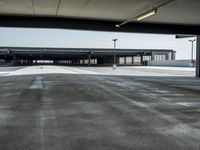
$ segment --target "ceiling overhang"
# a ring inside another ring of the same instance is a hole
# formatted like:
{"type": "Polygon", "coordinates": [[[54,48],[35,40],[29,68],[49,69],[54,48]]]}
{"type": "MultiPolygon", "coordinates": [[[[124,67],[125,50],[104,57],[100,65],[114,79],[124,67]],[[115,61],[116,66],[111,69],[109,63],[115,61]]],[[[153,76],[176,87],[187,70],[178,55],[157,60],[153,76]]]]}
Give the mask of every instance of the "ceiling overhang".
{"type": "Polygon", "coordinates": [[[66,18],[62,18],[40,17],[35,17],[13,16],[0,16],[0,27],[16,27],[37,28],[46,28],[65,29],[84,30],[97,31],[101,31],[122,32],[143,33],[148,33],[169,34],[180,34],[199,35],[200,33],[200,26],[196,25],[184,25],[168,24],[148,23],[136,22],[132,22],[123,26],[123,27],[117,28],[116,29],[115,24],[119,22],[115,21],[110,21],[96,20],[82,19],[66,18]]]}
{"type": "Polygon", "coordinates": [[[200,34],[200,16],[199,18],[200,10],[200,0],[8,0],[0,0],[0,27],[20,27],[43,28],[51,28],[74,29],[102,31],[127,32],[157,33],[174,34],[190,34],[195,35],[200,34]],[[134,20],[135,17],[138,16],[155,7],[158,9],[156,14],[150,17],[144,19],[140,21],[134,20]],[[116,25],[132,18],[133,19],[122,27],[116,29],[116,25]]]}

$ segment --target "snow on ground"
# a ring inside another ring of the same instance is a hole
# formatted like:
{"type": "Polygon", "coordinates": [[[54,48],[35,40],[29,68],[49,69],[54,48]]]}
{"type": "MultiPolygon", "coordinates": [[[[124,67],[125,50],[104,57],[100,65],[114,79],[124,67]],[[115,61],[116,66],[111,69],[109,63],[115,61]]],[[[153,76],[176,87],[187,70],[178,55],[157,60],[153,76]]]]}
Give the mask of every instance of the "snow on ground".
{"type": "Polygon", "coordinates": [[[68,73],[66,74],[71,74],[75,73],[69,70],[66,70],[60,67],[48,66],[29,66],[31,67],[26,67],[22,69],[17,70],[9,74],[9,75],[13,76],[14,75],[27,75],[42,74],[55,74],[57,73],[64,74],[68,73]]]}
{"type": "Polygon", "coordinates": [[[80,69],[76,69],[72,67],[68,67],[56,66],[28,66],[30,67],[26,67],[22,69],[17,70],[9,74],[10,76],[19,75],[27,75],[44,74],[95,74],[95,72],[89,71],[83,71],[85,70],[81,71],[80,69]]]}
{"type": "Polygon", "coordinates": [[[161,67],[141,66],[129,66],[119,67],[115,70],[112,69],[112,67],[77,67],[57,66],[46,65],[42,66],[31,66],[10,70],[8,66],[8,70],[5,69],[1,70],[0,68],[0,76],[6,76],[25,75],[48,74],[80,74],[99,75],[109,75],[128,76],[194,76],[195,74],[195,70],[194,68],[174,67],[161,67]]]}
{"type": "Polygon", "coordinates": [[[130,76],[195,76],[195,69],[193,68],[174,67],[158,67],[140,66],[120,66],[122,67],[117,67],[117,69],[115,70],[112,69],[112,67],[78,67],[81,69],[98,72],[99,73],[103,75],[113,75],[130,76]]]}
{"type": "Polygon", "coordinates": [[[10,74],[12,72],[0,72],[0,76],[6,76],[10,74]]]}
{"type": "Polygon", "coordinates": [[[94,67],[97,68],[92,71],[86,70],[83,68],[88,68],[86,67],[82,68],[72,67],[62,67],[65,69],[73,71],[75,74],[102,74],[98,72],[98,68],[94,67]]]}
{"type": "Polygon", "coordinates": [[[1,67],[0,68],[0,76],[6,76],[13,72],[13,71],[23,68],[21,67],[7,67],[3,66],[1,67]]]}

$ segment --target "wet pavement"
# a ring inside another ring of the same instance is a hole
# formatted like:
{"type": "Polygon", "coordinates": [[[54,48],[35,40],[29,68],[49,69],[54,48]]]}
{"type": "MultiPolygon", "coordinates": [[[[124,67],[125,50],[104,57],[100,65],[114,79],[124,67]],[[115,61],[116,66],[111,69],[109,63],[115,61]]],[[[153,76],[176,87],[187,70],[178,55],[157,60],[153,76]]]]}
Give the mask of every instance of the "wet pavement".
{"type": "Polygon", "coordinates": [[[0,149],[3,150],[134,150],[200,150],[200,80],[190,77],[162,77],[128,76],[121,76],[90,74],[44,74],[38,75],[1,76],[0,79],[1,90],[0,91],[0,149]]]}

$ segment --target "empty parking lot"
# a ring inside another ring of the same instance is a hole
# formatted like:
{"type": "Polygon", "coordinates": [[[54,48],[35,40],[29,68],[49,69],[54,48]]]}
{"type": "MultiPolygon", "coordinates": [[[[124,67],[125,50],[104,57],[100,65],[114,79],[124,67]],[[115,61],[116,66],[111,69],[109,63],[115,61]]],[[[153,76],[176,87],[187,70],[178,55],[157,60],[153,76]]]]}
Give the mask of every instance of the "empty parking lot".
{"type": "Polygon", "coordinates": [[[157,150],[200,150],[200,81],[194,78],[194,70],[182,68],[130,67],[121,67],[114,71],[109,67],[74,67],[52,66],[34,66],[32,67],[8,68],[1,68],[0,86],[1,84],[0,97],[0,149],[5,150],[48,150],[59,150],[63,149],[76,150],[131,150],[135,149],[140,150],[152,149],[157,150]]]}

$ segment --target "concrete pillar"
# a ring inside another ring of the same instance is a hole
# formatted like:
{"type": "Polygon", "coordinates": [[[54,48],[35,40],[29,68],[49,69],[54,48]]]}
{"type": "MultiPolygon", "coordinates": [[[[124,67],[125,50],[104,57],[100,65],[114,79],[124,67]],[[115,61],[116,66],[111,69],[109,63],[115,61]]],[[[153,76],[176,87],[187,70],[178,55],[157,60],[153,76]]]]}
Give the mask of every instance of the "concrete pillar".
{"type": "Polygon", "coordinates": [[[143,55],[139,56],[141,57],[141,65],[143,65],[143,55]]]}
{"type": "Polygon", "coordinates": [[[100,58],[97,58],[97,64],[101,64],[101,62],[100,58]]]}
{"type": "Polygon", "coordinates": [[[132,64],[134,64],[134,56],[132,56],[132,64]]]}
{"type": "Polygon", "coordinates": [[[124,57],[124,64],[126,64],[126,57],[124,57]]]}
{"type": "MultiPolygon", "coordinates": [[[[17,64],[17,58],[15,54],[13,57],[13,59],[12,64],[15,65],[17,64]]],[[[7,63],[7,61],[4,62],[7,63]]]]}
{"type": "Polygon", "coordinates": [[[78,63],[78,62],[77,58],[74,58],[74,64],[77,65],[78,63]]]}
{"type": "Polygon", "coordinates": [[[153,52],[152,51],[151,57],[151,61],[154,61],[155,60],[155,56],[153,52]]]}
{"type": "Polygon", "coordinates": [[[170,59],[175,60],[176,58],[176,52],[172,52],[172,58],[170,59]]]}
{"type": "Polygon", "coordinates": [[[165,56],[166,56],[166,60],[169,60],[169,53],[166,53],[165,56]]]}
{"type": "Polygon", "coordinates": [[[88,66],[92,65],[91,64],[91,57],[89,53],[88,58],[88,66]]]}
{"type": "Polygon", "coordinates": [[[82,64],[80,63],[81,61],[80,57],[79,59],[78,57],[78,65],[82,64]]]}
{"type": "Polygon", "coordinates": [[[196,49],[196,77],[199,78],[200,78],[200,35],[197,36],[196,49]]]}
{"type": "Polygon", "coordinates": [[[85,58],[81,59],[83,60],[83,66],[85,63],[85,58]]]}

